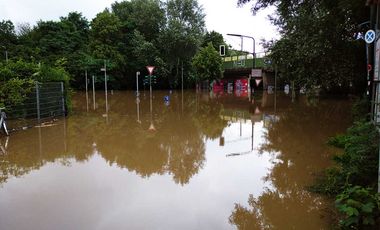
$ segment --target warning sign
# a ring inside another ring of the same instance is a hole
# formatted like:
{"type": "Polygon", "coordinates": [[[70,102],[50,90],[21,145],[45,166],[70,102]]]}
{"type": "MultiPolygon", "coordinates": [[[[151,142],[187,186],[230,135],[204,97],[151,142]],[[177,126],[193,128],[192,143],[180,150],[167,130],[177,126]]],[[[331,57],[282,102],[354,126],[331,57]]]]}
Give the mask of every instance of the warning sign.
{"type": "Polygon", "coordinates": [[[149,75],[152,75],[153,71],[155,67],[156,66],[146,66],[147,69],[149,73],[149,75]]]}

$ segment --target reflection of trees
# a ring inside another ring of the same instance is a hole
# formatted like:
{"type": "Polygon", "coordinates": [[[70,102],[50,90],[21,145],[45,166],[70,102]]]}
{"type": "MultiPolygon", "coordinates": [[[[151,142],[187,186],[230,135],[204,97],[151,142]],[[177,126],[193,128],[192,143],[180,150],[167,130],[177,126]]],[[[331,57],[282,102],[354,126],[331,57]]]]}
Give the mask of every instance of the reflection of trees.
{"type": "Polygon", "coordinates": [[[207,138],[214,139],[218,138],[221,136],[224,129],[227,125],[227,121],[220,118],[220,112],[223,108],[223,105],[216,100],[202,100],[197,107],[197,112],[193,117],[194,121],[197,126],[207,138]]]}
{"type": "Polygon", "coordinates": [[[65,123],[61,121],[51,127],[47,127],[39,129],[35,128],[12,134],[10,141],[10,146],[6,155],[0,155],[0,160],[6,163],[0,165],[1,175],[0,183],[5,182],[9,176],[21,176],[41,167],[49,162],[61,161],[63,159],[73,158],[79,161],[88,160],[93,154],[97,150],[105,160],[122,168],[126,168],[143,177],[148,177],[154,174],[162,174],[167,173],[172,175],[175,182],[183,185],[189,182],[190,178],[199,172],[205,161],[205,148],[203,135],[218,137],[225,126],[225,122],[220,122],[219,114],[221,105],[211,102],[196,101],[198,97],[193,93],[185,93],[184,102],[182,108],[182,97],[178,94],[171,95],[170,107],[165,106],[162,99],[165,94],[161,92],[155,92],[153,102],[153,122],[157,130],[156,132],[147,131],[150,124],[149,98],[141,96],[140,117],[142,123],[137,123],[135,98],[132,93],[118,93],[109,96],[110,109],[107,117],[105,114],[104,99],[97,94],[98,109],[93,112],[90,101],[90,110],[86,112],[86,99],[84,94],[77,94],[73,100],[74,110],[73,115],[68,118],[65,123]]]}
{"type": "Polygon", "coordinates": [[[236,204],[229,221],[240,229],[320,229],[326,221],[322,221],[319,217],[320,210],[323,206],[323,199],[305,190],[305,186],[309,185],[315,173],[329,164],[330,150],[325,144],[327,138],[345,130],[350,121],[341,119],[346,117],[349,110],[349,103],[342,101],[322,101],[316,106],[310,106],[306,103],[291,104],[287,109],[277,113],[280,119],[269,127],[265,136],[267,141],[260,149],[262,154],[273,154],[273,168],[265,179],[272,184],[273,189],[267,189],[263,194],[256,198],[250,195],[248,200],[249,208],[236,204]]]}

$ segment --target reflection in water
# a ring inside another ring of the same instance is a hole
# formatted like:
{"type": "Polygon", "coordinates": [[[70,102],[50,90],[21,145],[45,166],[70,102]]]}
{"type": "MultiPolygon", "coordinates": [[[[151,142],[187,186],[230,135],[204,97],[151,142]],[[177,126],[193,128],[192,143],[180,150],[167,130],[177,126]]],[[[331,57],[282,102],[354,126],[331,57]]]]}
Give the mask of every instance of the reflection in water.
{"type": "Polygon", "coordinates": [[[241,229],[299,229],[320,229],[329,221],[315,217],[322,215],[321,210],[326,207],[322,198],[305,191],[305,187],[312,184],[313,177],[319,170],[328,166],[331,152],[324,144],[328,138],[342,130],[342,126],[348,125],[348,119],[341,121],[339,117],[344,119],[347,112],[348,103],[338,103],[331,101],[311,102],[301,98],[301,103],[293,104],[281,109],[276,116],[265,115],[264,119],[269,118],[265,135],[266,143],[260,146],[260,154],[272,154],[274,166],[264,179],[271,183],[274,189],[267,189],[258,197],[249,196],[248,201],[249,208],[237,203],[228,221],[241,229]]]}
{"type": "Polygon", "coordinates": [[[95,106],[95,95],[91,98],[95,110],[88,110],[89,98],[87,94],[76,93],[73,103],[73,114],[65,120],[12,134],[9,138],[0,138],[0,198],[0,229],[47,229],[58,226],[62,229],[156,228],[169,229],[229,229],[235,227],[239,229],[320,229],[326,227],[326,221],[320,218],[324,202],[321,198],[305,191],[304,187],[312,181],[312,174],[328,165],[331,150],[324,145],[326,138],[344,130],[348,122],[342,120],[350,105],[344,101],[322,101],[311,104],[301,98],[294,104],[288,96],[256,95],[251,102],[244,98],[237,98],[231,95],[185,92],[170,93],[170,104],[163,100],[166,92],[154,92],[153,96],[136,98],[132,92],[117,92],[107,98],[97,97],[98,110],[95,106]],[[106,121],[103,116],[105,104],[110,104],[106,121]],[[16,221],[17,215],[23,220],[23,215],[30,216],[27,221],[16,221]],[[153,123],[156,131],[150,133],[149,128],[153,123]],[[68,217],[70,221],[60,220],[62,216],[68,217]],[[33,202],[37,194],[42,197],[33,202]],[[152,220],[146,222],[144,216],[152,220]],[[97,212],[89,211],[96,207],[97,212]]]}

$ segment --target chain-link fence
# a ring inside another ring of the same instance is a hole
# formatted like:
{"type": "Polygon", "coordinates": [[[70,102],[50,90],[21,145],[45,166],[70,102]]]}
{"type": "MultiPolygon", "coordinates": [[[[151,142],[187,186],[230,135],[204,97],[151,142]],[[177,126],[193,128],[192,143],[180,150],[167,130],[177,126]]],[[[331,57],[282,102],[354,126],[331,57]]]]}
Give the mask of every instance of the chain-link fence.
{"type": "Polygon", "coordinates": [[[14,106],[7,106],[5,109],[7,116],[7,124],[10,130],[24,129],[30,127],[34,126],[43,122],[49,121],[57,117],[64,116],[65,114],[65,95],[64,86],[63,82],[43,82],[45,83],[36,82],[36,83],[31,93],[27,97],[25,101],[22,104],[14,106]]]}

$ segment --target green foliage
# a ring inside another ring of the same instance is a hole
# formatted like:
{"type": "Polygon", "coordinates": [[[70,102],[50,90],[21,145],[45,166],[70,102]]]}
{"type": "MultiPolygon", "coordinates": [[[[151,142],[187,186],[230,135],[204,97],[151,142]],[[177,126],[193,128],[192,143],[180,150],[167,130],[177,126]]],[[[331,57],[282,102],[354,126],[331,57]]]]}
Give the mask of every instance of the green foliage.
{"type": "Polygon", "coordinates": [[[359,30],[357,25],[369,19],[369,11],[364,4],[360,1],[336,0],[338,1],[323,0],[319,1],[315,0],[307,0],[309,1],[297,0],[288,1],[280,0],[259,0],[255,1],[247,0],[238,0],[238,4],[244,4],[248,2],[254,2],[253,10],[255,14],[259,10],[272,5],[276,6],[277,11],[277,15],[271,18],[273,23],[278,27],[282,38],[275,42],[269,42],[268,48],[271,53],[271,57],[281,73],[279,77],[288,82],[293,81],[299,86],[304,86],[308,89],[314,86],[321,86],[322,90],[329,91],[347,90],[361,92],[365,89],[366,69],[365,43],[361,40],[356,40],[354,35],[360,32],[365,32],[359,30]]]}
{"type": "Polygon", "coordinates": [[[343,153],[335,156],[334,160],[337,164],[337,166],[328,169],[323,177],[318,180],[318,185],[314,187],[315,191],[333,195],[335,195],[343,191],[344,188],[350,184],[364,186],[376,187],[378,164],[378,141],[379,135],[375,126],[371,123],[362,120],[354,123],[352,127],[348,129],[347,134],[343,135],[340,135],[329,140],[329,143],[337,147],[340,147],[344,149],[343,153]]]}
{"type": "Polygon", "coordinates": [[[121,45],[121,27],[122,25],[120,19],[113,13],[106,10],[101,13],[97,14],[97,16],[93,19],[91,23],[90,44],[90,48],[92,53],[95,58],[112,60],[112,62],[119,63],[124,59],[117,48],[121,45]]]}
{"type": "Polygon", "coordinates": [[[328,143],[344,150],[342,154],[337,155],[333,158],[337,165],[327,169],[322,177],[318,179],[317,183],[312,189],[317,192],[323,193],[332,196],[336,196],[336,205],[339,211],[344,214],[341,224],[345,228],[351,228],[358,229],[362,226],[375,224],[376,218],[380,217],[379,197],[371,191],[377,187],[377,181],[379,160],[378,155],[379,135],[375,126],[370,122],[361,120],[354,123],[352,127],[350,127],[345,135],[340,135],[330,139],[328,143]]]}
{"type": "MultiPolygon", "coordinates": [[[[24,61],[20,60],[16,62],[11,61],[7,64],[0,65],[0,104],[9,108],[19,105],[22,105],[28,95],[32,90],[35,86],[35,81],[42,82],[51,82],[53,81],[64,82],[66,91],[65,91],[67,103],[69,106],[70,102],[70,85],[69,87],[70,75],[61,67],[52,67],[47,65],[41,64],[37,64],[24,61]]],[[[57,64],[62,64],[64,63],[57,62],[57,64]]]]}
{"type": "MultiPolygon", "coordinates": [[[[164,1],[156,0],[133,0],[112,3],[112,7],[101,12],[90,22],[78,12],[72,12],[56,21],[38,21],[36,26],[32,28],[27,24],[22,24],[16,29],[11,21],[1,21],[0,26],[0,49],[8,51],[11,60],[23,60],[35,67],[34,63],[39,63],[64,69],[71,77],[71,84],[76,88],[84,88],[84,72],[87,71],[88,76],[99,75],[105,59],[107,62],[107,73],[114,79],[112,83],[114,88],[123,88],[135,86],[134,78],[129,76],[134,76],[136,71],[144,72],[146,65],[157,65],[156,72],[164,81],[173,86],[178,82],[180,70],[183,62],[185,83],[189,83],[192,70],[191,61],[201,45],[204,38],[214,42],[217,47],[224,40],[220,34],[213,32],[205,35],[205,26],[203,9],[196,0],[181,1],[177,0],[164,1]]],[[[23,78],[23,77],[40,71],[34,69],[21,76],[10,76],[15,73],[6,68],[1,68],[0,80],[9,79],[15,77],[23,78]]],[[[2,54],[0,61],[5,62],[2,54]]]]}
{"type": "Polygon", "coordinates": [[[214,48],[212,44],[213,43],[209,43],[207,47],[201,49],[195,56],[192,63],[195,70],[198,76],[199,81],[200,80],[209,80],[220,79],[222,72],[222,60],[219,55],[219,54],[214,48]]]}
{"type": "Polygon", "coordinates": [[[38,65],[20,60],[15,62],[14,61],[10,61],[6,64],[0,64],[0,81],[6,81],[10,79],[17,78],[21,79],[28,78],[32,77],[38,70],[38,65]]]}
{"type": "Polygon", "coordinates": [[[355,101],[352,107],[352,117],[354,121],[357,121],[364,118],[369,118],[370,105],[370,101],[368,97],[364,95],[355,101]]]}
{"type": "Polygon", "coordinates": [[[380,195],[375,193],[370,189],[357,186],[350,187],[352,186],[346,188],[343,192],[338,195],[336,201],[335,201],[337,209],[343,214],[343,218],[340,222],[341,226],[345,228],[356,229],[362,229],[366,226],[374,226],[377,218],[380,216],[380,195]]]}
{"type": "Polygon", "coordinates": [[[35,81],[31,79],[20,79],[16,77],[9,80],[0,84],[0,104],[7,107],[7,106],[12,105],[22,105],[23,101],[25,100],[27,96],[35,85],[35,81]]]}

